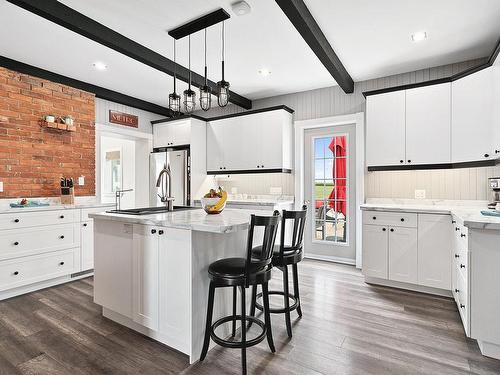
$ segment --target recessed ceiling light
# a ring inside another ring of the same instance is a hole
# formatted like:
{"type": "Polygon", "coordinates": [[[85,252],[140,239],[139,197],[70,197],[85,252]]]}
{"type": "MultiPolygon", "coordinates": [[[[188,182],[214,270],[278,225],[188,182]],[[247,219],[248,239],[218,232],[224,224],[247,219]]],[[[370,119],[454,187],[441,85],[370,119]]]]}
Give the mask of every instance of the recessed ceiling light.
{"type": "Polygon", "coordinates": [[[271,72],[269,69],[263,68],[258,71],[260,75],[264,76],[268,76],[272,73],[271,72]]]}
{"type": "Polygon", "coordinates": [[[244,1],[238,1],[230,5],[234,13],[239,16],[242,16],[247,14],[250,13],[251,9],[250,5],[244,1]]]}
{"type": "Polygon", "coordinates": [[[95,62],[94,61],[93,66],[96,70],[103,71],[107,69],[107,65],[102,62],[95,62]]]}
{"type": "Polygon", "coordinates": [[[411,35],[411,40],[414,42],[419,42],[425,40],[427,37],[427,33],[424,31],[418,31],[420,32],[415,32],[415,33],[411,35]]]}

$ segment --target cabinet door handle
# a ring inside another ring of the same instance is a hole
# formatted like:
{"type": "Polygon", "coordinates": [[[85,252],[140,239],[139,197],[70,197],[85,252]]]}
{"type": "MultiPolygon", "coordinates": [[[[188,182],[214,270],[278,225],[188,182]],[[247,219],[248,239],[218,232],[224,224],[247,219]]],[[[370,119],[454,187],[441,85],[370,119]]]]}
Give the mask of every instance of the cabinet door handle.
{"type": "Polygon", "coordinates": [[[13,272],[13,275],[17,276],[18,274],[19,276],[19,272],[17,271],[13,272]]]}
{"type": "Polygon", "coordinates": [[[465,265],[464,264],[460,264],[460,268],[465,268],[465,265]]]}
{"type": "Polygon", "coordinates": [[[401,222],[404,222],[406,220],[403,218],[401,218],[401,222]]]}
{"type": "Polygon", "coordinates": [[[462,233],[459,235],[462,237],[466,237],[466,235],[462,233]]]}
{"type": "Polygon", "coordinates": [[[371,219],[376,220],[377,219],[376,216],[372,216],[374,217],[371,219]]]}
{"type": "Polygon", "coordinates": [[[459,289],[455,288],[455,292],[458,293],[459,293],[459,289]]]}
{"type": "Polygon", "coordinates": [[[392,232],[394,232],[394,229],[392,228],[389,230],[392,232]]]}
{"type": "Polygon", "coordinates": [[[19,245],[19,243],[20,242],[16,241],[14,243],[15,246],[19,245]]]}
{"type": "Polygon", "coordinates": [[[260,168],[259,164],[258,166],[257,164],[257,168],[260,168]]]}
{"type": "Polygon", "coordinates": [[[460,304],[461,309],[462,308],[465,308],[465,305],[464,304],[460,304]]]}
{"type": "Polygon", "coordinates": [[[382,231],[386,231],[386,228],[382,228],[382,231]]]}
{"type": "Polygon", "coordinates": [[[404,160],[400,160],[400,163],[404,163],[404,160]]]}
{"type": "Polygon", "coordinates": [[[62,215],[61,214],[60,219],[64,219],[64,215],[62,215]]]}
{"type": "Polygon", "coordinates": [[[452,224],[455,224],[457,222],[454,220],[452,220],[452,224]]]}
{"type": "Polygon", "coordinates": [[[261,168],[264,168],[264,165],[261,165],[261,168]]]}
{"type": "Polygon", "coordinates": [[[151,232],[151,234],[155,234],[157,232],[156,229],[152,229],[151,232]]]}
{"type": "Polygon", "coordinates": [[[459,231],[460,229],[457,227],[455,227],[455,231],[459,231]]]}
{"type": "Polygon", "coordinates": [[[486,153],[485,155],[484,153],[484,157],[487,158],[490,156],[490,155],[486,153]]]}
{"type": "Polygon", "coordinates": [[[411,163],[411,160],[409,158],[408,163],[411,163]]]}
{"type": "Polygon", "coordinates": [[[84,223],[83,226],[86,227],[87,227],[87,223],[84,223]]]}
{"type": "Polygon", "coordinates": [[[500,150],[495,150],[495,154],[496,154],[500,153],[500,150]]]}
{"type": "Polygon", "coordinates": [[[163,235],[164,233],[164,231],[163,230],[159,230],[158,234],[159,232],[159,235],[163,235]]]}
{"type": "Polygon", "coordinates": [[[63,239],[66,237],[63,235],[62,235],[58,238],[63,239]]]}
{"type": "Polygon", "coordinates": [[[455,254],[454,256],[455,258],[459,258],[460,257],[459,254],[455,254]]]}
{"type": "Polygon", "coordinates": [[[19,223],[20,220],[17,218],[14,220],[15,223],[19,223]]]}
{"type": "Polygon", "coordinates": [[[61,266],[62,266],[66,263],[63,261],[58,264],[61,266]]]}

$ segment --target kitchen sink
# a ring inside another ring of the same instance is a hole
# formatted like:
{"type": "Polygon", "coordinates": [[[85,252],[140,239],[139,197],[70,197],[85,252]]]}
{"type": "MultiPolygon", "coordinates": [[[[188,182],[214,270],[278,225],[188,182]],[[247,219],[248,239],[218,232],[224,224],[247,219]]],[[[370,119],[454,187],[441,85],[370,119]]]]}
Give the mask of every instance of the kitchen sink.
{"type": "MultiPolygon", "coordinates": [[[[160,206],[162,207],[151,207],[139,208],[129,209],[113,210],[105,211],[108,213],[126,214],[131,215],[146,215],[151,214],[168,212],[166,207],[160,206]]],[[[199,209],[199,207],[183,206],[173,206],[173,212],[180,211],[199,209]]]]}

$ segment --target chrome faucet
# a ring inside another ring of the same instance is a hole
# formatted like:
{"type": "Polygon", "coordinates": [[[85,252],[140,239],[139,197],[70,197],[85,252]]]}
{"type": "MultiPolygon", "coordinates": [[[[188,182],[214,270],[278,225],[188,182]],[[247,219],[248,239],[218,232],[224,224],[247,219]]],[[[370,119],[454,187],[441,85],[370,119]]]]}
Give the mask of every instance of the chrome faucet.
{"type": "Polygon", "coordinates": [[[123,195],[123,193],[133,191],[133,189],[130,189],[120,190],[119,189],[115,191],[115,210],[117,211],[121,209],[121,198],[123,195]]]}
{"type": "Polygon", "coordinates": [[[173,211],[173,202],[175,198],[171,196],[171,174],[170,165],[165,164],[159,175],[156,184],[157,189],[161,186],[161,195],[157,194],[161,201],[161,202],[165,203],[168,211],[173,211]],[[164,180],[162,175],[166,175],[165,184],[163,182],[164,180]]]}

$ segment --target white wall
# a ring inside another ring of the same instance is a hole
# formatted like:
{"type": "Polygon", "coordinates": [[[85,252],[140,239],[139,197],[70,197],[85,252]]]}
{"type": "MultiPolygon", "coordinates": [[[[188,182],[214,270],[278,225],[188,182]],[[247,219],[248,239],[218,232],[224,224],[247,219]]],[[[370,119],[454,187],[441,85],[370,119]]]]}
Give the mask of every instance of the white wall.
{"type": "Polygon", "coordinates": [[[135,108],[123,105],[98,98],[95,99],[95,107],[96,123],[108,126],[115,129],[122,129],[124,128],[139,131],[145,133],[152,134],[152,128],[151,121],[164,118],[166,116],[159,115],[135,108]],[[110,123],[109,121],[109,110],[118,111],[138,116],[139,120],[139,125],[137,129],[110,123]]]}

